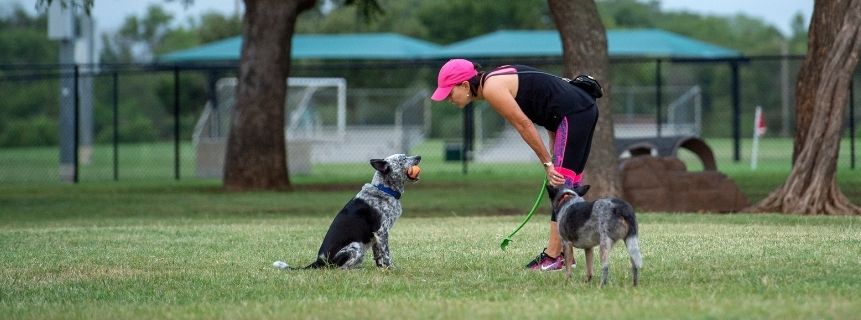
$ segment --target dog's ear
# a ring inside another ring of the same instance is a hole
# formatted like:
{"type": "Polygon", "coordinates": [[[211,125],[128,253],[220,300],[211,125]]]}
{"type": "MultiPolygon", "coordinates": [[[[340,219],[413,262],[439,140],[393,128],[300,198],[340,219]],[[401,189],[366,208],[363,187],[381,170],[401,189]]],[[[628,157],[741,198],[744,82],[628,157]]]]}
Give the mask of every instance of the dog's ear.
{"type": "Polygon", "coordinates": [[[572,190],[565,188],[559,188],[559,191],[553,199],[552,204],[551,204],[554,211],[559,210],[564,202],[570,201],[570,199],[573,199],[579,196],[572,190]]]}
{"type": "Polygon", "coordinates": [[[391,170],[391,168],[387,162],[385,160],[381,159],[371,159],[370,162],[371,166],[376,170],[384,174],[388,174],[391,170]]]}
{"type": "Polygon", "coordinates": [[[566,194],[573,194],[572,190],[566,188],[562,186],[555,186],[557,187],[548,186],[548,193],[551,199],[551,206],[554,208],[558,206],[566,194]]]}
{"type": "Polygon", "coordinates": [[[588,191],[590,189],[590,185],[582,185],[575,187],[573,190],[581,197],[585,196],[585,195],[588,191]]]}

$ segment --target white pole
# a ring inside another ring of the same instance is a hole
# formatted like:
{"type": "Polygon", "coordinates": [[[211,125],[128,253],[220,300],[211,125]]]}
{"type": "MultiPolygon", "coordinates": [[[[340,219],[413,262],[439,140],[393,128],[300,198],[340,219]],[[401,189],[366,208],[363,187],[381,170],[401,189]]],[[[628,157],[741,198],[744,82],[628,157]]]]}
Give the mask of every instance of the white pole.
{"type": "Polygon", "coordinates": [[[59,167],[59,176],[61,181],[68,182],[75,182],[76,163],[75,126],[76,117],[75,110],[75,99],[77,92],[75,92],[75,84],[79,79],[74,77],[74,44],[76,31],[73,8],[65,5],[59,1],[52,1],[48,10],[48,38],[52,40],[58,40],[58,55],[61,73],[59,84],[59,117],[58,121],[59,167]]]}
{"type": "Polygon", "coordinates": [[[760,118],[762,114],[761,106],[757,106],[755,109],[754,123],[753,130],[753,138],[751,154],[751,168],[754,172],[757,168],[758,149],[759,143],[759,128],[760,118]]]}

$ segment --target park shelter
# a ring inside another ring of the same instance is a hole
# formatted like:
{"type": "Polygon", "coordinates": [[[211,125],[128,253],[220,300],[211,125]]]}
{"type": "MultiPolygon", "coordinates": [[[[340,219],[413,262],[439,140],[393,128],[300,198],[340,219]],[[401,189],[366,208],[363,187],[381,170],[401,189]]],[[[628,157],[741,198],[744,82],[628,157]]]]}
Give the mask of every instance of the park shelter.
{"type": "MultiPolygon", "coordinates": [[[[500,30],[443,46],[430,42],[394,33],[298,34],[294,34],[291,52],[294,61],[307,61],[323,63],[330,61],[346,61],[351,64],[372,64],[376,62],[393,63],[407,63],[411,66],[431,66],[435,68],[443,61],[454,57],[474,59],[484,64],[492,60],[511,62],[538,59],[557,62],[562,53],[561,39],[557,30],[500,30]]],[[[738,113],[738,64],[744,59],[739,52],[660,29],[615,29],[607,31],[608,53],[611,59],[639,59],[655,63],[655,86],[654,93],[656,106],[664,105],[661,64],[670,61],[685,61],[717,63],[725,63],[733,70],[731,79],[734,99],[734,112],[738,113]]],[[[161,55],[159,62],[179,65],[223,61],[235,63],[239,60],[242,42],[242,38],[238,36],[196,47],[161,55]]],[[[661,136],[662,115],[658,113],[655,120],[654,135],[661,136]]]]}
{"type": "MultiPolygon", "coordinates": [[[[558,30],[500,30],[444,46],[394,33],[301,34],[295,34],[292,40],[292,57],[294,61],[307,61],[323,63],[330,61],[344,61],[363,64],[379,62],[404,62],[414,65],[437,65],[442,61],[455,57],[468,58],[485,62],[492,60],[525,61],[531,59],[548,59],[555,60],[562,55],[562,45],[558,30]]],[[[655,85],[656,106],[664,105],[662,94],[661,63],[668,61],[708,61],[728,64],[733,70],[733,87],[737,88],[737,65],[743,58],[739,52],[659,29],[616,29],[607,31],[608,53],[611,59],[642,59],[655,62],[655,85]]],[[[197,47],[165,54],[159,58],[159,62],[180,65],[221,61],[234,62],[239,60],[242,43],[241,37],[234,37],[197,47]]],[[[658,112],[651,135],[660,136],[678,134],[662,130],[662,115],[658,112]]],[[[511,152],[507,149],[500,152],[507,155],[529,153],[511,152]]],[[[489,158],[508,159],[500,156],[489,156],[489,158]]],[[[465,139],[465,144],[471,145],[471,139],[465,139]]],[[[738,109],[736,97],[734,109],[738,109]]],[[[469,127],[464,131],[475,131],[469,127]]]]}
{"type": "MultiPolygon", "coordinates": [[[[346,61],[352,64],[372,64],[376,62],[394,63],[407,63],[411,66],[432,66],[436,68],[441,62],[451,58],[469,58],[487,65],[490,60],[510,62],[537,60],[560,62],[557,58],[562,55],[562,45],[558,30],[499,30],[443,46],[434,43],[394,33],[297,34],[293,36],[292,57],[294,61],[309,61],[323,63],[330,61],[346,61]]],[[[726,63],[732,71],[731,81],[734,113],[740,114],[738,92],[738,66],[745,58],[737,51],[701,41],[668,31],[653,28],[649,29],[613,29],[607,31],[608,53],[611,59],[638,59],[654,63],[654,93],[656,106],[664,106],[662,64],[683,61],[715,63],[726,63]]],[[[196,47],[166,54],[159,58],[160,62],[180,65],[221,61],[234,62],[239,60],[242,38],[238,36],[196,47]]],[[[663,116],[659,111],[655,118],[653,135],[675,134],[671,132],[662,132],[661,123],[663,116]]],[[[734,122],[736,132],[740,123],[734,122]]]]}
{"type": "MultiPolygon", "coordinates": [[[[557,30],[502,30],[443,46],[430,42],[394,33],[314,34],[297,34],[293,37],[292,56],[294,60],[432,60],[452,57],[485,58],[512,57],[557,57],[562,55],[561,41],[557,30]]],[[[739,52],[659,29],[619,29],[607,31],[608,49],[610,57],[636,57],[688,59],[728,59],[741,57],[739,52]]],[[[168,53],[159,57],[159,61],[165,63],[182,63],[224,61],[238,61],[242,43],[241,36],[236,36],[197,47],[168,53]]]]}
{"type": "MultiPolygon", "coordinates": [[[[674,33],[658,29],[620,29],[607,31],[608,53],[610,57],[688,58],[711,59],[731,58],[741,56],[738,52],[690,38],[674,33]]],[[[454,43],[444,47],[439,53],[444,57],[458,56],[476,58],[517,57],[549,57],[562,56],[562,46],[558,30],[501,30],[495,32],[454,43]]]]}
{"type": "MultiPolygon", "coordinates": [[[[431,57],[437,54],[441,46],[433,43],[393,33],[364,33],[360,34],[297,34],[293,36],[292,57],[296,60],[385,60],[422,59],[431,57]]],[[[241,49],[242,41],[241,36],[236,36],[197,47],[165,54],[159,58],[160,62],[180,63],[185,62],[228,61],[238,61],[241,49]]]]}

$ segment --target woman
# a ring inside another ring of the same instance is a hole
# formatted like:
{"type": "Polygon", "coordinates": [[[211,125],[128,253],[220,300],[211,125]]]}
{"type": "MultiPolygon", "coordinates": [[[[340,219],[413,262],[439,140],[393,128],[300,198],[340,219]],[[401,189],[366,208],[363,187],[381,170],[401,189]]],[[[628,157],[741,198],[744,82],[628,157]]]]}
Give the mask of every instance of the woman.
{"type": "MultiPolygon", "coordinates": [[[[549,186],[565,185],[570,188],[580,184],[591,146],[591,142],[598,115],[597,103],[588,93],[560,78],[531,67],[520,65],[508,65],[499,67],[489,72],[480,72],[478,65],[464,59],[452,59],[442,66],[438,75],[438,86],[431,98],[436,101],[448,100],[461,109],[474,100],[486,100],[492,108],[510,123],[534,152],[545,170],[549,186]],[[549,135],[552,152],[545,147],[533,123],[545,128],[549,135]]],[[[557,228],[556,218],[552,213],[548,245],[536,258],[527,265],[529,269],[546,271],[563,269],[562,247],[557,228]]]]}

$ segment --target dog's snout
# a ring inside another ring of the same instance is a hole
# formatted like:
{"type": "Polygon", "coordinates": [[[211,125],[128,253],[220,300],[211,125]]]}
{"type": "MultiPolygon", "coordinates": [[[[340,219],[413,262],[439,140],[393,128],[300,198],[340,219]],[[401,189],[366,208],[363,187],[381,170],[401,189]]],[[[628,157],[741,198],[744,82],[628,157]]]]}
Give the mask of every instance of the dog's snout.
{"type": "Polygon", "coordinates": [[[421,160],[421,156],[415,156],[415,162],[418,164],[421,160]]]}

